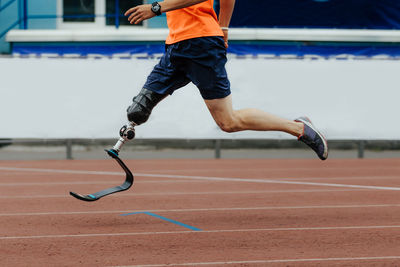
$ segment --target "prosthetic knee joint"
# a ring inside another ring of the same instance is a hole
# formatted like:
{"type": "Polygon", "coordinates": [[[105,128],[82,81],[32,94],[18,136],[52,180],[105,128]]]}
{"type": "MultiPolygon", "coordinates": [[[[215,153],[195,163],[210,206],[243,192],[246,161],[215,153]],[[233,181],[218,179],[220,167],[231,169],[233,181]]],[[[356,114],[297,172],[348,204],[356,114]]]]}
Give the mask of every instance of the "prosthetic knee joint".
{"type": "Polygon", "coordinates": [[[126,142],[131,140],[134,139],[135,135],[135,131],[134,128],[135,124],[131,122],[129,124],[122,126],[119,132],[120,137],[116,144],[113,148],[114,152],[117,154],[119,153],[122,147],[126,142]]]}
{"type": "Polygon", "coordinates": [[[143,88],[138,95],[133,98],[133,103],[128,107],[127,112],[127,116],[129,121],[129,125],[125,125],[119,130],[120,138],[117,143],[113,148],[118,154],[125,142],[134,139],[135,133],[134,126],[142,124],[148,120],[153,109],[160,101],[164,99],[168,95],[159,94],[149,90],[143,88]]]}

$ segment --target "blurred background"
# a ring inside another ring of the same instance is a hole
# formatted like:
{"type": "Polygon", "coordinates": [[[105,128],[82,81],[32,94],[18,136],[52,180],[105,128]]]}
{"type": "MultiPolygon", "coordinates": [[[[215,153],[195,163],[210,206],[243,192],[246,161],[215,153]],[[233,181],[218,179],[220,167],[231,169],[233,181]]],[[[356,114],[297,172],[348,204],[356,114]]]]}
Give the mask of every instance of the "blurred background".
{"type": "MultiPolygon", "coordinates": [[[[400,126],[398,122],[400,92],[398,74],[400,67],[400,2],[391,0],[237,0],[231,24],[227,68],[232,87],[235,108],[255,107],[289,119],[304,115],[308,115],[330,141],[331,158],[400,157],[400,126]]],[[[142,87],[146,78],[164,51],[164,41],[168,33],[165,14],[137,25],[129,25],[123,13],[131,7],[148,1],[138,0],[0,0],[0,160],[106,158],[103,149],[115,145],[120,127],[126,123],[126,108],[142,87]]],[[[122,156],[128,158],[313,158],[315,154],[289,135],[273,132],[245,132],[230,134],[221,132],[212,120],[196,88],[192,84],[176,92],[158,105],[147,123],[136,128],[137,138],[124,149],[122,156]]],[[[220,3],[216,0],[215,8],[218,13],[220,3]]]]}

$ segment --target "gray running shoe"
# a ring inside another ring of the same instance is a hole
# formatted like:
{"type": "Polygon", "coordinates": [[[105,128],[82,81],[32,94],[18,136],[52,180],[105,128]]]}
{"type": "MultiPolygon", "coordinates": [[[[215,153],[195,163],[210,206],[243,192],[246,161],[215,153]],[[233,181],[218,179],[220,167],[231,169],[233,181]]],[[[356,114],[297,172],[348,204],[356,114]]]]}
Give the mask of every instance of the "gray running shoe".
{"type": "Polygon", "coordinates": [[[302,122],[304,125],[304,130],[302,134],[298,138],[298,140],[303,142],[308,145],[311,149],[313,149],[321,160],[326,160],[328,156],[328,146],[327,141],[323,135],[318,131],[312,123],[309,118],[305,117],[300,117],[295,120],[297,122],[302,122]]]}

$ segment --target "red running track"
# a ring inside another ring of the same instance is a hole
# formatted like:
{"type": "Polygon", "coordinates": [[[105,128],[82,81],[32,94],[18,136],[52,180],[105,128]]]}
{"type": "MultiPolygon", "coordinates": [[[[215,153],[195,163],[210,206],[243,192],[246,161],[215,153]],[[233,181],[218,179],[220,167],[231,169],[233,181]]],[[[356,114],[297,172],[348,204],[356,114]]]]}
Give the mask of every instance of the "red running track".
{"type": "Polygon", "coordinates": [[[135,185],[128,191],[112,195],[92,203],[81,202],[69,196],[68,191],[91,193],[121,183],[125,176],[113,160],[57,161],[0,161],[0,266],[7,266],[370,266],[400,266],[400,159],[329,160],[325,162],[314,160],[126,160],[135,175],[135,185]]]}

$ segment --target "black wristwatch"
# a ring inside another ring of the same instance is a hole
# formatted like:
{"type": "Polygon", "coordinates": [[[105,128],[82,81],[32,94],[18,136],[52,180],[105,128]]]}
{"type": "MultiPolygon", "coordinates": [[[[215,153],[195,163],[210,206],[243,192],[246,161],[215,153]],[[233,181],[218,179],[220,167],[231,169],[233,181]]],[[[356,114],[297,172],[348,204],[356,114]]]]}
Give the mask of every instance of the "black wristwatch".
{"type": "Polygon", "coordinates": [[[161,15],[161,7],[159,3],[157,2],[153,2],[152,4],[151,11],[157,15],[157,16],[161,15]]]}

